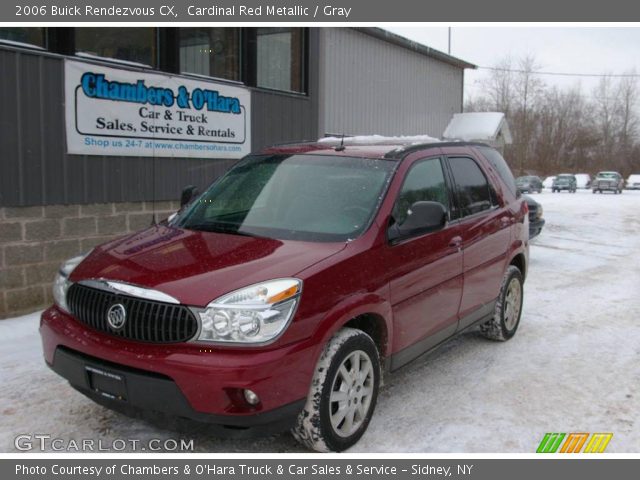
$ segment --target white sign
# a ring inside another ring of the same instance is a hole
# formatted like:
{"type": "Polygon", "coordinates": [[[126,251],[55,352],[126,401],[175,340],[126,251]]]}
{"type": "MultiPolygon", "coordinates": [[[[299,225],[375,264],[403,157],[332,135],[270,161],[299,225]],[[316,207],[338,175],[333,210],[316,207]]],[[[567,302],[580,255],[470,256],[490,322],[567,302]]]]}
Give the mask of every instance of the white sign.
{"type": "Polygon", "coordinates": [[[202,80],[195,80],[161,74],[112,68],[81,62],[65,60],[66,127],[68,153],[90,155],[139,156],[219,158],[239,158],[249,153],[251,148],[250,121],[250,92],[244,88],[202,80]]]}

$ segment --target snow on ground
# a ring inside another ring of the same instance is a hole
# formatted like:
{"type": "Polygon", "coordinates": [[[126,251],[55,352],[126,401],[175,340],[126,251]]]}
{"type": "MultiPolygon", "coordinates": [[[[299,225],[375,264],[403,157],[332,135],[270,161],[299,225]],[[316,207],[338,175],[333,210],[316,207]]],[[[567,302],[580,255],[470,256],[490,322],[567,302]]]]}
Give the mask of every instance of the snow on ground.
{"type": "MultiPolygon", "coordinates": [[[[370,428],[352,452],[534,452],[545,432],[614,432],[608,452],[640,452],[640,234],[640,192],[594,195],[588,192],[553,194],[548,191],[533,197],[543,204],[547,223],[541,235],[532,242],[530,270],[525,287],[525,305],[519,333],[507,343],[490,342],[473,333],[465,334],[386,378],[370,428]]],[[[288,434],[255,440],[229,440],[213,438],[204,427],[179,433],[161,426],[127,418],[90,402],[44,366],[37,329],[38,314],[0,321],[0,451],[13,451],[14,436],[24,433],[47,433],[67,439],[95,438],[109,444],[113,439],[194,438],[197,452],[296,452],[303,451],[288,434]]]]}

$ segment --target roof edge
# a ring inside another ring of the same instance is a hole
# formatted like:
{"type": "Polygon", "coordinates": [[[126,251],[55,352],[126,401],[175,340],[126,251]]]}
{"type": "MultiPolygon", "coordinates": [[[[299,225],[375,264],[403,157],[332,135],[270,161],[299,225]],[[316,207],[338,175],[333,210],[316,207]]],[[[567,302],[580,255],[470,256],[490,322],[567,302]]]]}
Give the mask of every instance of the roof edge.
{"type": "Polygon", "coordinates": [[[435,59],[462,69],[477,69],[477,65],[468,62],[440,51],[378,27],[351,27],[352,29],[384,41],[435,59]]]}

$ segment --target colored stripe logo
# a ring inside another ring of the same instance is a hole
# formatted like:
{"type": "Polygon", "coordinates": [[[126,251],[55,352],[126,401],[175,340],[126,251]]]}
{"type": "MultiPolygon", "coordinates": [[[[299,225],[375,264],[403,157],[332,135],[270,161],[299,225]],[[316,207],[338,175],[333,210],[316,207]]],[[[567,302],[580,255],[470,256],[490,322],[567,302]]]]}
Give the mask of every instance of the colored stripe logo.
{"type": "Polygon", "coordinates": [[[594,433],[574,432],[569,434],[563,433],[546,433],[538,447],[535,453],[603,453],[611,440],[613,433],[594,433]],[[585,445],[587,446],[582,450],[585,445]]]}

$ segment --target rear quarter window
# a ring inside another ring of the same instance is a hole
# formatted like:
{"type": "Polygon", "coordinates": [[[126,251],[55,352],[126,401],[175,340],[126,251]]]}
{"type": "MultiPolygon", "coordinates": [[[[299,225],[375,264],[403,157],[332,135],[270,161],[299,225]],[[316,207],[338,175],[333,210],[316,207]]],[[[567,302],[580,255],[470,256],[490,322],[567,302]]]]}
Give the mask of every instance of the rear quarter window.
{"type": "Polygon", "coordinates": [[[502,180],[511,192],[512,194],[516,195],[517,193],[516,181],[507,163],[500,153],[492,148],[479,146],[481,147],[476,147],[489,162],[496,171],[502,180]]]}

